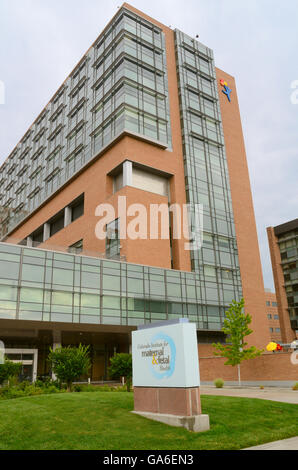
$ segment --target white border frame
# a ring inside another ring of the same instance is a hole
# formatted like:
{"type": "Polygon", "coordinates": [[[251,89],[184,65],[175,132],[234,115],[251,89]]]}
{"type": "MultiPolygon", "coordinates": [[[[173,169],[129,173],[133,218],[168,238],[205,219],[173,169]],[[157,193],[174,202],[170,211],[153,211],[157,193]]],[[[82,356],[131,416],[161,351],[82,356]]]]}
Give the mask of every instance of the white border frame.
{"type": "MultiPolygon", "coordinates": [[[[5,349],[5,354],[33,354],[33,372],[32,381],[35,382],[37,378],[37,374],[38,354],[38,349],[25,349],[11,348],[7,348],[9,349],[5,349]]],[[[16,362],[21,362],[25,364],[27,362],[26,360],[24,361],[21,360],[16,362]]]]}

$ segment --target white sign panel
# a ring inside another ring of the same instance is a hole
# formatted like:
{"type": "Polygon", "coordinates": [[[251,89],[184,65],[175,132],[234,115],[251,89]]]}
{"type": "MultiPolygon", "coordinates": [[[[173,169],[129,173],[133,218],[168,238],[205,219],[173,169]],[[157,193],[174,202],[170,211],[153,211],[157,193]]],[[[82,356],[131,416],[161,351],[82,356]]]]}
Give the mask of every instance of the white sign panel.
{"type": "Polygon", "coordinates": [[[196,327],[195,323],[181,322],[181,319],[179,323],[172,324],[166,323],[153,327],[141,329],[132,332],[133,379],[133,385],[143,387],[196,387],[200,385],[198,354],[196,327]]]}

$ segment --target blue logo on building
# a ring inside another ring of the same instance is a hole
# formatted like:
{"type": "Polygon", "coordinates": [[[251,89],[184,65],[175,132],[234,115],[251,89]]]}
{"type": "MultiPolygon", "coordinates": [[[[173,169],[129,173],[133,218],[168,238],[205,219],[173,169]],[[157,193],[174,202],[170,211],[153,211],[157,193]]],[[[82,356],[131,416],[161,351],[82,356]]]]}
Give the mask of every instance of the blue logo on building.
{"type": "Polygon", "coordinates": [[[228,83],[222,79],[221,78],[220,83],[223,87],[223,88],[222,92],[226,95],[229,101],[230,103],[231,101],[231,97],[230,97],[232,90],[228,87],[228,83]]]}

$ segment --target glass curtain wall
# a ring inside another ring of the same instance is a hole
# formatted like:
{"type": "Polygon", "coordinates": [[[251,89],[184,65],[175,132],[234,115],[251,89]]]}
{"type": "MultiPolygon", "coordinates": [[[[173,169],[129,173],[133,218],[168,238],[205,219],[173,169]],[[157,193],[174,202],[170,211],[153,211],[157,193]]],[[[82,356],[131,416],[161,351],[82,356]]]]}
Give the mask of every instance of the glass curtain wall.
{"type": "MultiPolygon", "coordinates": [[[[242,297],[242,290],[231,198],[229,178],[224,144],[224,140],[216,81],[216,77],[213,54],[212,50],[177,30],[175,35],[177,68],[183,141],[184,165],[187,202],[192,205],[199,204],[203,205],[203,249],[191,251],[192,270],[196,272],[201,284],[201,289],[208,303],[219,305],[218,316],[222,306],[227,306],[233,299],[238,300],[242,297]]],[[[190,229],[194,233],[194,228],[191,224],[190,229]]],[[[215,317],[220,322],[220,317],[215,317]]]]}
{"type": "Polygon", "coordinates": [[[0,218],[1,236],[12,230],[24,217],[28,215],[87,163],[98,154],[124,131],[152,140],[164,148],[171,147],[165,44],[164,34],[158,27],[122,7],[114,20],[99,37],[18,144],[0,169],[0,185],[2,189],[0,199],[0,218]]]}
{"type": "Polygon", "coordinates": [[[158,321],[186,317],[197,324],[198,329],[216,331],[220,330],[224,311],[223,306],[216,301],[212,302],[201,281],[199,273],[169,270],[109,260],[98,259],[79,255],[65,254],[40,249],[0,243],[0,319],[7,319],[117,325],[136,325],[158,321]]]}

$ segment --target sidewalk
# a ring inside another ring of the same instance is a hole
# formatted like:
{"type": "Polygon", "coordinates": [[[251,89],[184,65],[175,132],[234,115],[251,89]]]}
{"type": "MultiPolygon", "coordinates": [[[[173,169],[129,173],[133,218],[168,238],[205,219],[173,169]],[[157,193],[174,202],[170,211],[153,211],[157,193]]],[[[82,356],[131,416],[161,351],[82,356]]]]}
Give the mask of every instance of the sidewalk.
{"type": "Polygon", "coordinates": [[[298,437],[294,437],[292,438],[286,439],[268,443],[248,448],[241,450],[298,450],[298,437]]]}
{"type": "Polygon", "coordinates": [[[258,387],[239,387],[225,386],[220,389],[214,386],[206,385],[202,385],[200,388],[200,393],[203,395],[212,395],[227,396],[238,397],[257,398],[269,400],[274,401],[278,401],[286,403],[298,404],[298,391],[295,391],[290,388],[266,387],[262,390],[258,387]]]}

